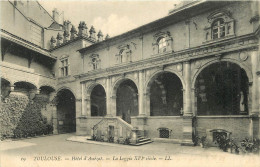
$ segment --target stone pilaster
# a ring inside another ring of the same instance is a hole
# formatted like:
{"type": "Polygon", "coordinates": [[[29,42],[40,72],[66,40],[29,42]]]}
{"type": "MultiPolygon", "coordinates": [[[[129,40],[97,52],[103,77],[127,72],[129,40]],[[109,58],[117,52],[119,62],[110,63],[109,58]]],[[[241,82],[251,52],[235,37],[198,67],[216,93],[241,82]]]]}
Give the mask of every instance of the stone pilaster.
{"type": "Polygon", "coordinates": [[[185,31],[186,37],[186,48],[190,48],[190,20],[186,20],[185,22],[185,26],[186,32],[185,31]]]}

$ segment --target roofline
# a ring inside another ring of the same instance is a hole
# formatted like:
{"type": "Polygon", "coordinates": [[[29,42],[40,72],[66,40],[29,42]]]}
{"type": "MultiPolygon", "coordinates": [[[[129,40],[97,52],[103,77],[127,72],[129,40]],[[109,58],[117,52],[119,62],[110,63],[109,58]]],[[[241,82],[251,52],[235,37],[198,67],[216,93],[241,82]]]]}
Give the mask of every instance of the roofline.
{"type": "Polygon", "coordinates": [[[92,45],[96,44],[93,42],[96,42],[92,40],[88,37],[83,36],[79,36],[77,37],[74,39],[73,39],[61,44],[61,45],[55,47],[51,49],[49,49],[49,51],[53,51],[67,45],[82,39],[86,40],[94,44],[92,44],[92,45]]]}
{"type": "Polygon", "coordinates": [[[142,33],[145,29],[149,28],[150,25],[161,22],[166,19],[172,17],[178,13],[179,13],[191,8],[192,7],[208,2],[213,2],[215,1],[205,0],[199,0],[195,2],[197,3],[193,3],[185,5],[185,7],[183,7],[179,10],[173,13],[158,19],[151,22],[143,25],[141,26],[126,32],[110,38],[96,43],[94,44],[81,49],[77,50],[78,51],[81,53],[82,53],[87,50],[92,48],[97,47],[97,46],[107,42],[112,41],[116,39],[119,39],[124,36],[129,36],[130,34],[134,34],[139,32],[142,33]]]}
{"type": "Polygon", "coordinates": [[[22,45],[21,41],[22,42],[23,42],[27,44],[28,46],[29,44],[28,48],[26,45],[25,47],[34,51],[38,53],[48,57],[56,60],[57,58],[51,54],[49,50],[41,48],[41,47],[31,42],[26,40],[11,33],[3,29],[0,29],[0,32],[6,34],[10,36],[10,37],[5,37],[2,35],[1,34],[1,38],[4,38],[11,41],[11,39],[9,38],[11,37],[16,40],[17,41],[12,41],[20,45],[22,45]]]}

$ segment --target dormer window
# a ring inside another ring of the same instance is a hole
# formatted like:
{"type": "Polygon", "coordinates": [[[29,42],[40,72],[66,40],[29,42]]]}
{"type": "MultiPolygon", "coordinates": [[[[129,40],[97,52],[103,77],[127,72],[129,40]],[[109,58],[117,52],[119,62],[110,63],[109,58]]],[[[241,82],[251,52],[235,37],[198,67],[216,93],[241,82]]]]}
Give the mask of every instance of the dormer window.
{"type": "Polygon", "coordinates": [[[220,38],[225,36],[225,27],[224,20],[222,19],[218,19],[214,21],[212,25],[212,39],[215,39],[220,38]]]}
{"type": "Polygon", "coordinates": [[[160,37],[158,42],[159,48],[159,53],[167,52],[166,51],[167,43],[165,38],[163,36],[161,39],[160,37]]]}

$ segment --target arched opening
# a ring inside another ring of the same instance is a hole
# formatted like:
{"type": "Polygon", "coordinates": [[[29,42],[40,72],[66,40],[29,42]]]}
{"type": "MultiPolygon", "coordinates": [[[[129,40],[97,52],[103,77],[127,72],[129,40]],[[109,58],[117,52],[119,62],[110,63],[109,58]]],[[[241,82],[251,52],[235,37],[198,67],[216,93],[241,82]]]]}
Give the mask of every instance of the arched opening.
{"type": "Polygon", "coordinates": [[[104,89],[103,86],[99,85],[96,85],[93,89],[91,93],[91,116],[105,116],[106,114],[106,94],[104,89]]]}
{"type": "Polygon", "coordinates": [[[150,88],[149,86],[150,90],[150,115],[153,116],[179,116],[182,110],[183,106],[183,98],[182,83],[178,76],[172,73],[168,72],[162,72],[164,73],[160,73],[153,77],[151,81],[150,82],[150,88]]]}
{"type": "Polygon", "coordinates": [[[58,128],[58,132],[61,133],[66,133],[75,132],[76,130],[76,118],[75,101],[75,97],[71,91],[67,89],[61,89],[57,94],[57,99],[58,101],[57,106],[57,110],[58,128]]]}
{"type": "Polygon", "coordinates": [[[23,94],[29,97],[30,100],[34,99],[36,94],[37,88],[34,84],[27,82],[23,81],[18,82],[14,83],[14,90],[16,93],[23,94]]]}
{"type": "Polygon", "coordinates": [[[129,79],[125,80],[118,86],[116,93],[116,115],[119,116],[124,120],[129,123],[131,123],[131,116],[137,116],[138,114],[138,90],[134,82],[129,79]]]}
{"type": "Polygon", "coordinates": [[[212,64],[207,67],[201,71],[197,78],[195,83],[197,100],[197,115],[233,115],[248,114],[248,95],[249,91],[248,78],[245,71],[235,63],[228,62],[224,61],[225,62],[220,62],[212,64]]]}
{"type": "Polygon", "coordinates": [[[40,89],[40,94],[48,95],[53,92],[55,91],[55,89],[49,86],[41,86],[40,89]]]}
{"type": "Polygon", "coordinates": [[[11,88],[10,87],[10,82],[7,80],[3,78],[1,78],[1,94],[0,92],[1,96],[1,99],[3,99],[9,95],[10,93],[11,88]]]}

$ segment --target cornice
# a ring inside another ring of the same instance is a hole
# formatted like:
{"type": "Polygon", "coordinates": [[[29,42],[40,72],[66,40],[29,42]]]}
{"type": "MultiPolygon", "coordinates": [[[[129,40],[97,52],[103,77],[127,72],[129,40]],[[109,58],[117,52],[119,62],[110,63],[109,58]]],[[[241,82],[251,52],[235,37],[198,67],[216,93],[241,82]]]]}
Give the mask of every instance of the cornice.
{"type": "Polygon", "coordinates": [[[23,39],[23,38],[17,36],[3,29],[1,29],[0,32],[1,32],[0,35],[1,33],[1,38],[3,38],[9,41],[13,42],[26,48],[34,51],[40,54],[56,60],[56,57],[51,54],[48,50],[44,49],[39,46],[28,41],[23,39]]]}
{"type": "Polygon", "coordinates": [[[212,9],[213,8],[217,8],[222,6],[226,4],[233,3],[224,1],[220,2],[216,1],[204,1],[204,0],[194,6],[189,7],[164,17],[149,23],[134,29],[127,32],[100,42],[98,42],[94,44],[84,48],[77,50],[81,53],[83,53],[89,51],[91,52],[96,49],[101,49],[108,46],[111,46],[117,43],[118,44],[122,40],[128,39],[134,36],[140,36],[147,33],[157,30],[175,23],[180,22],[187,19],[188,18],[193,17],[187,13],[192,13],[192,15],[197,15],[206,11],[208,11],[212,9]]]}
{"type": "Polygon", "coordinates": [[[191,61],[195,59],[198,59],[210,56],[221,55],[228,52],[232,52],[242,50],[254,49],[259,47],[258,39],[255,37],[254,33],[246,35],[222,40],[214,43],[206,44],[199,46],[179,51],[175,52],[169,52],[165,54],[161,55],[153,55],[151,58],[138,61],[125,64],[122,64],[107,68],[108,69],[102,69],[90,71],[86,73],[74,76],[75,78],[79,78],[81,81],[92,80],[97,78],[101,78],[119,74],[132,72],[156,67],[164,65],[174,64],[187,61],[191,61]]]}

